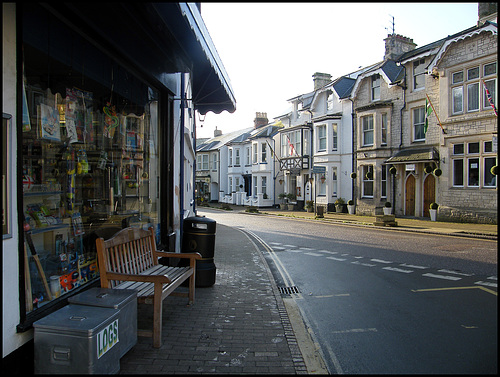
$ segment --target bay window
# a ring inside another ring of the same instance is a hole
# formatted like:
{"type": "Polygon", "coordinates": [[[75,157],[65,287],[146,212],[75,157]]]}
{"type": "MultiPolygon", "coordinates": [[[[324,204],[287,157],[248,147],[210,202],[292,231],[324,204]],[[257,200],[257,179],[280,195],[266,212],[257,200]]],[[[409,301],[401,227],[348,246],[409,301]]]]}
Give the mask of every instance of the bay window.
{"type": "Polygon", "coordinates": [[[318,133],[318,151],[325,151],[327,147],[326,129],[326,125],[322,125],[317,127],[318,133]]]}
{"type": "Polygon", "coordinates": [[[493,103],[497,104],[496,96],[497,62],[492,62],[478,66],[463,69],[452,73],[451,88],[451,111],[452,115],[462,114],[464,111],[469,112],[483,111],[492,109],[487,96],[484,86],[486,86],[491,96],[493,103]]]}
{"type": "Polygon", "coordinates": [[[373,180],[374,179],[373,174],[373,165],[366,165],[362,166],[362,197],[369,198],[373,198],[374,193],[373,180]]]}
{"type": "Polygon", "coordinates": [[[458,143],[453,145],[452,152],[452,181],[454,187],[487,188],[492,188],[496,187],[496,176],[491,173],[491,168],[497,164],[496,152],[493,152],[492,141],[485,141],[481,143],[479,142],[458,143]]]}

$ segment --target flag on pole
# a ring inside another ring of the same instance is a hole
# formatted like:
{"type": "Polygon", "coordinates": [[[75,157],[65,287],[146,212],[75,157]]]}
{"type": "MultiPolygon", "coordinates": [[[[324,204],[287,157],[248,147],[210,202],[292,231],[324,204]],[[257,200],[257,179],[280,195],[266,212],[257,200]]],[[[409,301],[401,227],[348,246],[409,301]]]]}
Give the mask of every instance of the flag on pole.
{"type": "Polygon", "coordinates": [[[485,90],[487,98],[490,104],[494,111],[495,115],[497,115],[498,117],[497,110],[493,101],[492,95],[490,93],[484,80],[483,83],[485,90]]]}
{"type": "Polygon", "coordinates": [[[425,111],[424,130],[424,134],[426,134],[428,128],[429,118],[433,111],[432,107],[429,100],[426,98],[425,107],[425,111]]]}

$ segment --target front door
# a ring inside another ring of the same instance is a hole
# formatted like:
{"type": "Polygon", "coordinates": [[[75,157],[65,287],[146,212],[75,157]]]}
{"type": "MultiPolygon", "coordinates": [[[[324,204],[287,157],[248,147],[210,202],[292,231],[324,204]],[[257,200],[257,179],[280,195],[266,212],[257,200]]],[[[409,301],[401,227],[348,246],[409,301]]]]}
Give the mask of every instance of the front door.
{"type": "Polygon", "coordinates": [[[405,215],[410,216],[415,216],[415,177],[411,174],[410,173],[406,180],[405,199],[406,197],[405,204],[405,215]]]}
{"type": "Polygon", "coordinates": [[[435,179],[434,175],[430,174],[428,174],[424,182],[424,201],[423,216],[425,217],[429,217],[429,208],[431,203],[435,201],[435,179]]]}

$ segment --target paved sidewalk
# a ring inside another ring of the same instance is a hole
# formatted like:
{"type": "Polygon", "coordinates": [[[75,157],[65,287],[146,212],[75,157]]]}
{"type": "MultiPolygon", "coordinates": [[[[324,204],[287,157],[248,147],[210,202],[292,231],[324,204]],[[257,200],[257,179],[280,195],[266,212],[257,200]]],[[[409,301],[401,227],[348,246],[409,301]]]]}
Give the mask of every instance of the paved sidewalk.
{"type": "MultiPolygon", "coordinates": [[[[195,305],[187,306],[187,298],[169,296],[164,301],[162,347],[158,349],[152,347],[151,339],[139,337],[138,342],[121,360],[120,374],[205,374],[209,373],[224,374],[304,374],[315,372],[308,371],[301,353],[282,298],[264,258],[247,236],[237,229],[217,224],[214,261],[216,266],[216,283],[211,287],[201,287],[196,289],[195,305]]],[[[151,305],[139,305],[138,315],[140,327],[152,326],[151,305]]]]}
{"type": "MultiPolygon", "coordinates": [[[[479,238],[493,239],[497,240],[498,225],[492,224],[461,223],[437,221],[431,221],[425,218],[400,217],[396,216],[395,220],[397,223],[397,227],[382,227],[373,225],[376,216],[351,215],[347,213],[326,212],[322,219],[315,219],[315,214],[304,210],[300,210],[290,211],[277,208],[261,208],[258,213],[265,215],[283,216],[320,221],[334,222],[349,225],[375,227],[379,229],[387,230],[445,234],[455,236],[479,238]]],[[[232,211],[244,211],[249,207],[230,205],[232,211]]],[[[221,209],[221,203],[210,203],[208,208],[221,209]]],[[[197,208],[201,211],[204,207],[197,208]]]]}

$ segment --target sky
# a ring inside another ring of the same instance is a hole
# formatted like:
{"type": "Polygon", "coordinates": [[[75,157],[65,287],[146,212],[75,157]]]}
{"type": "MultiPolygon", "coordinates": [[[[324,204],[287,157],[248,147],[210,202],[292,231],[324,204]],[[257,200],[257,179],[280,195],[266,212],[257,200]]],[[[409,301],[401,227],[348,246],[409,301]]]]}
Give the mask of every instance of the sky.
{"type": "Polygon", "coordinates": [[[210,112],[203,116],[199,115],[196,120],[196,138],[212,138],[216,128],[225,134],[253,126],[255,112],[266,112],[270,123],[274,118],[286,113],[291,106],[288,100],[299,95],[313,91],[313,74],[317,72],[328,73],[334,79],[383,60],[385,49],[384,39],[393,32],[393,19],[395,33],[412,39],[420,47],[476,25],[478,18],[478,3],[268,3],[207,3],[201,2],[201,14],[230,80],[236,100],[236,110],[233,114],[225,111],[219,114],[210,112]]]}

